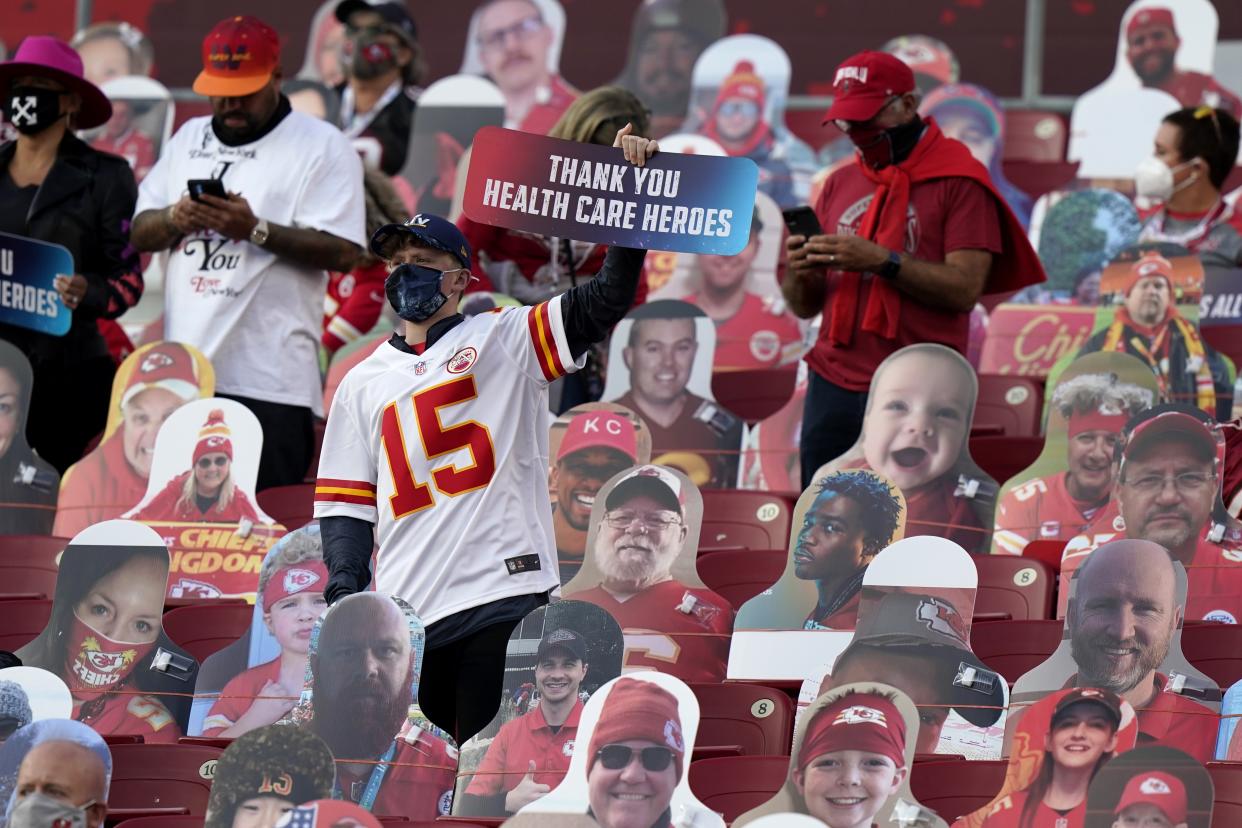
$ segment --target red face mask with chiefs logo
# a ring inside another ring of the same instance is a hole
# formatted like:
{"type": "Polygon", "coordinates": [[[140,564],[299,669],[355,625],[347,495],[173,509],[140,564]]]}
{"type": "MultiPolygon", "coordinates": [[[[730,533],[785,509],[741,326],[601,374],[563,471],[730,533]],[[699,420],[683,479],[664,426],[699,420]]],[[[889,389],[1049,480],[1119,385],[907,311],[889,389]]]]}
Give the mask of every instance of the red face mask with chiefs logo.
{"type": "Polygon", "coordinates": [[[155,646],[155,641],[144,643],[129,643],[115,641],[96,631],[74,613],[67,646],[64,678],[74,697],[79,700],[87,700],[95,698],[114,689],[155,646]]]}

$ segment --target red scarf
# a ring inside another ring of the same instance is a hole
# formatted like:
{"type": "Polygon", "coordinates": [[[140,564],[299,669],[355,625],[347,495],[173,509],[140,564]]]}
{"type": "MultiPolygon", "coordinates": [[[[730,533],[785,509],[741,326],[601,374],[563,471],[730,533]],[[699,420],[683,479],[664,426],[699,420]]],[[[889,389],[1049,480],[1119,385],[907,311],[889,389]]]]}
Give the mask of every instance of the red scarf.
{"type": "MultiPolygon", "coordinates": [[[[993,295],[1010,294],[1027,286],[1046,281],[1044,270],[1020,223],[993,184],[985,167],[976,160],[964,144],[943,134],[933,118],[927,118],[924,134],[909,157],[901,163],[875,171],[856,158],[855,162],[863,174],[876,185],[874,196],[860,224],[858,235],[891,250],[905,250],[909,198],[913,185],[935,179],[953,177],[968,178],[984,186],[993,197],[1001,217],[1002,252],[993,256],[985,293],[993,295]]],[[[896,338],[900,322],[902,298],[897,288],[882,279],[874,278],[862,321],[862,330],[891,340],[896,338]]],[[[834,345],[849,345],[852,341],[861,291],[862,273],[842,270],[840,283],[834,294],[829,337],[834,345]]]]}

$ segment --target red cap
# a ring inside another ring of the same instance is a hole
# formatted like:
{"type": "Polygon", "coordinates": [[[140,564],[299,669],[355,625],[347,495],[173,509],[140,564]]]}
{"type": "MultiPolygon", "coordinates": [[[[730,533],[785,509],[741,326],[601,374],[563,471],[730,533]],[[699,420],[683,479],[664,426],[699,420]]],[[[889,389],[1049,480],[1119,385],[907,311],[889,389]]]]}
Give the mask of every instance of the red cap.
{"type": "Polygon", "coordinates": [[[906,728],[904,718],[893,702],[881,695],[851,692],[844,695],[818,712],[807,727],[798,756],[798,769],[803,769],[818,756],[833,752],[847,750],[865,751],[886,756],[899,768],[905,767],[906,728]]]}
{"type": "Polygon", "coordinates": [[[681,778],[686,747],[682,730],[677,699],[667,690],[650,680],[622,677],[616,681],[604,700],[603,707],[591,738],[588,759],[588,771],[594,764],[599,750],[606,745],[631,740],[643,740],[668,747],[673,753],[677,779],[681,778]]]}
{"type": "Polygon", "coordinates": [[[215,409],[210,412],[204,427],[200,431],[199,439],[193,454],[192,463],[197,463],[200,458],[206,455],[216,453],[224,453],[231,461],[233,457],[233,449],[230,437],[231,433],[224,421],[223,410],[215,409]]]}
{"type": "Polygon", "coordinates": [[[173,342],[162,342],[138,355],[138,362],[131,374],[121,400],[122,409],[137,395],[151,388],[162,388],[173,393],[185,401],[197,398],[201,392],[197,375],[197,367],[193,358],[183,345],[173,342]]]}
{"type": "Polygon", "coordinates": [[[557,453],[557,462],[572,453],[583,449],[600,447],[612,449],[622,453],[633,462],[637,462],[637,439],[634,425],[628,417],[618,413],[607,411],[593,411],[576,414],[569,422],[557,453]]]}
{"type": "Polygon", "coordinates": [[[1114,815],[1119,815],[1128,807],[1135,804],[1146,803],[1153,805],[1159,809],[1169,821],[1175,825],[1186,822],[1187,818],[1187,796],[1184,784],[1176,777],[1163,771],[1151,771],[1137,774],[1129,780],[1114,811],[1114,815]]]}
{"type": "Polygon", "coordinates": [[[913,92],[916,88],[914,74],[910,67],[898,58],[885,52],[863,51],[847,59],[837,67],[833,82],[835,98],[824,117],[824,123],[833,120],[866,121],[873,117],[892,96],[913,92]]]}
{"type": "Polygon", "coordinates": [[[1141,256],[1131,267],[1129,275],[1123,291],[1126,296],[1137,285],[1140,279],[1155,275],[1163,276],[1172,290],[1173,284],[1173,267],[1170,261],[1156,251],[1149,251],[1141,256]]]}
{"type": "Polygon", "coordinates": [[[1176,33],[1174,18],[1171,9],[1156,7],[1150,7],[1139,10],[1131,17],[1126,28],[1126,38],[1131,37],[1135,31],[1141,28],[1156,27],[1166,27],[1176,33]]]}
{"type": "Polygon", "coordinates": [[[762,107],[765,99],[765,89],[763,81],[756,73],[752,62],[744,60],[738,62],[731,73],[724,81],[717,96],[717,105],[732,98],[739,98],[751,101],[762,107]]]}
{"type": "Polygon", "coordinates": [[[202,50],[203,69],[193,84],[193,92],[210,97],[239,97],[257,92],[268,82],[279,63],[279,39],[276,31],[254,16],[235,16],[218,23],[203,41],[202,50]]]}
{"type": "Polygon", "coordinates": [[[272,607],[278,600],[312,590],[322,592],[328,581],[328,570],[322,560],[307,560],[279,569],[271,575],[266,584],[260,601],[264,612],[270,612],[272,607]]]}

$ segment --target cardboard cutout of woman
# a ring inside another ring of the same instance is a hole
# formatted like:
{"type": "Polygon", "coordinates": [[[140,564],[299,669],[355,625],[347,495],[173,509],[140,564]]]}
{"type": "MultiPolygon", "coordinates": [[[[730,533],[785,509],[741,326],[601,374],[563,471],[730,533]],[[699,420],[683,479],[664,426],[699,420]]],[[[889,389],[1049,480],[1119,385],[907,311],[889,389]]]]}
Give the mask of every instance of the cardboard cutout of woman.
{"type": "Polygon", "coordinates": [[[26,424],[33,381],[33,373],[28,359],[19,349],[6,341],[0,340],[0,535],[51,535],[60,478],[54,467],[35,454],[26,439],[26,424]]]}
{"type": "Polygon", "coordinates": [[[740,815],[732,824],[738,828],[756,824],[761,817],[773,814],[803,814],[817,818],[830,828],[873,828],[877,825],[897,824],[914,828],[945,828],[945,822],[914,799],[909,789],[909,772],[913,765],[920,713],[908,696],[890,685],[871,683],[855,683],[839,686],[821,696],[797,721],[788,775],[783,785],[769,801],[740,815]]]}
{"type": "Polygon", "coordinates": [[[116,520],[94,525],[74,538],[62,554],[50,621],[42,633],[17,653],[25,665],[46,669],[67,682],[73,698],[73,717],[105,735],[141,735],[146,742],[175,743],[182,733],[189,710],[187,692],[192,688],[198,664],[166,636],[161,627],[169,573],[169,552],[157,534],[149,528],[131,521],[116,520]]]}

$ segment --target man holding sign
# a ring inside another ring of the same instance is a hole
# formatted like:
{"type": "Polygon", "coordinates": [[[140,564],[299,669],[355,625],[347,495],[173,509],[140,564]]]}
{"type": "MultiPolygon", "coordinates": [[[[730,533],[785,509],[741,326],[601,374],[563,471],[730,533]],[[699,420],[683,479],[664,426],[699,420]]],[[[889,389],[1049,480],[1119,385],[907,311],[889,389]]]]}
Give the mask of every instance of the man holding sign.
{"type": "MultiPolygon", "coordinates": [[[[551,513],[546,501],[548,460],[547,389],[550,382],[578,368],[589,346],[605,337],[632,304],[646,251],[613,246],[598,277],[531,308],[503,308],[466,319],[457,310],[470,279],[471,250],[459,230],[443,218],[419,213],[402,225],[384,225],[371,239],[370,250],[388,263],[386,294],[406,328],[346,375],[337,391],[324,440],[316,492],[315,518],[320,518],[329,573],[328,602],[367,588],[372,547],[378,537],[377,588],[409,601],[428,627],[423,673],[435,678],[420,685],[420,704],[428,717],[463,742],[490,722],[500,699],[505,651],[511,629],[559,584],[551,513]]],[[[627,123],[613,142],[640,171],[657,149],[656,143],[635,135],[627,123]]],[[[568,155],[585,146],[561,141],[568,155]]]]}

